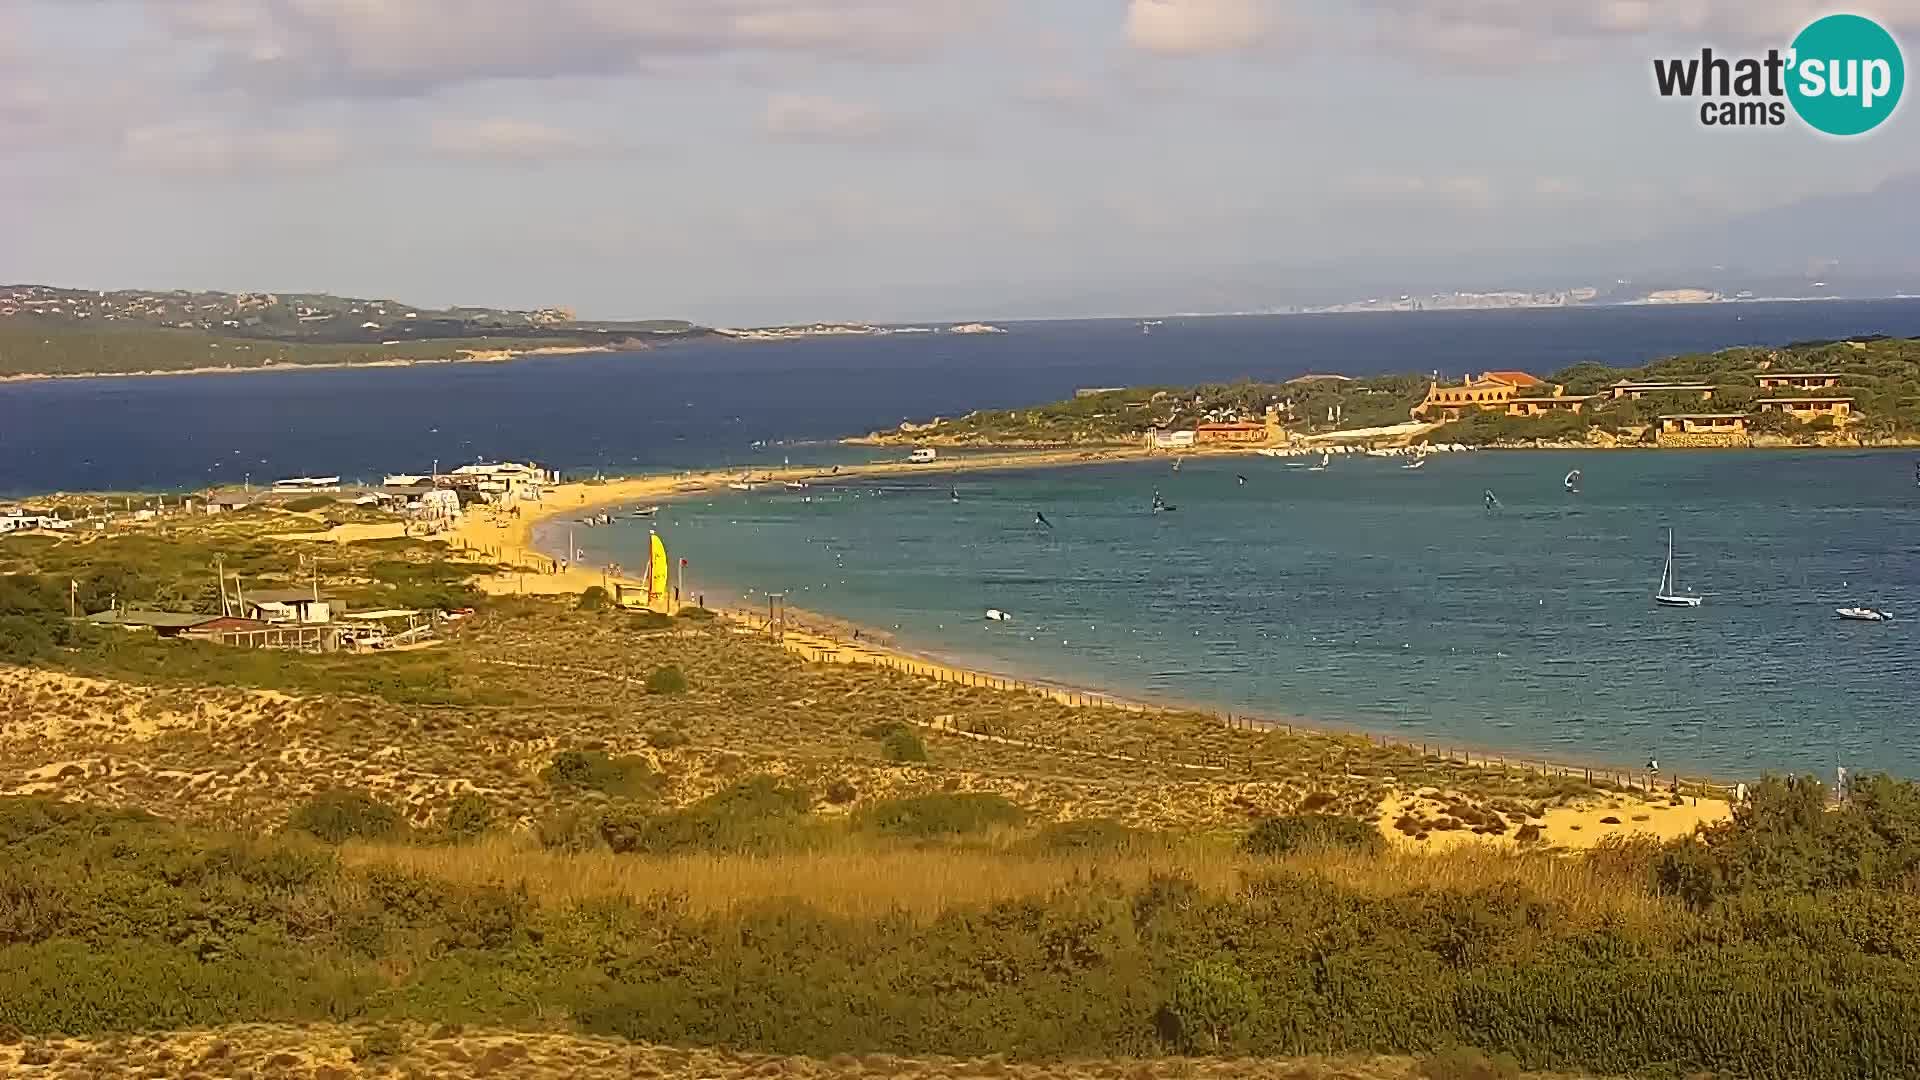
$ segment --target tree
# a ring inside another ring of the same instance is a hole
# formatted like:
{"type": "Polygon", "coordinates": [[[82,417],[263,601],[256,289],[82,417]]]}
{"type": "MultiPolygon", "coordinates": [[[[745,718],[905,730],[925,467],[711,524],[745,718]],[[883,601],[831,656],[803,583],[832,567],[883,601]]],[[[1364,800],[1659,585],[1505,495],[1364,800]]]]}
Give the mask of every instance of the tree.
{"type": "Polygon", "coordinates": [[[1182,1048],[1190,1052],[1216,1053],[1230,1043],[1236,1028],[1251,1016],[1257,1003],[1257,996],[1251,980],[1233,960],[1224,955],[1198,960],[1183,971],[1176,981],[1166,1008],[1166,1015],[1182,1048]]]}

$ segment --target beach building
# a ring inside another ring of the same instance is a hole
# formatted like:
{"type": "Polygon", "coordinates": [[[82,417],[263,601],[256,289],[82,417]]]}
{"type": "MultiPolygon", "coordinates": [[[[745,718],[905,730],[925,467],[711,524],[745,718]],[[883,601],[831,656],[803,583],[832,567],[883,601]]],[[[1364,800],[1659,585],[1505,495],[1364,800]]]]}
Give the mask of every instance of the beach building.
{"type": "Polygon", "coordinates": [[[1837,422],[1844,422],[1851,418],[1855,399],[1849,397],[1783,396],[1757,399],[1754,404],[1755,410],[1761,413],[1786,413],[1803,422],[1824,416],[1833,418],[1837,422]]]}
{"type": "Polygon", "coordinates": [[[1810,391],[1830,388],[1839,385],[1843,377],[1842,373],[1784,373],[1759,375],[1757,381],[1761,390],[1797,390],[1810,391]]]}
{"type": "Polygon", "coordinates": [[[245,593],[242,599],[242,616],[271,624],[296,623],[306,625],[322,625],[331,622],[334,614],[334,597],[312,589],[287,589],[283,590],[258,590],[245,593]]]}
{"type": "Polygon", "coordinates": [[[73,522],[61,518],[54,512],[22,508],[15,508],[0,515],[0,534],[40,530],[53,531],[65,531],[73,528],[73,522]]]}
{"type": "Polygon", "coordinates": [[[202,504],[203,513],[211,515],[235,512],[244,509],[254,503],[251,494],[236,489],[217,491],[209,495],[202,504]]]}
{"type": "Polygon", "coordinates": [[[457,467],[444,477],[454,486],[474,491],[485,501],[497,505],[540,500],[547,486],[558,483],[558,475],[531,463],[503,462],[492,464],[478,463],[457,467]]]}
{"type": "Polygon", "coordinates": [[[1734,413],[1716,414],[1676,414],[1660,416],[1656,437],[1657,445],[1664,447],[1699,448],[1723,448],[1749,445],[1749,440],[1746,414],[1734,413]]]}
{"type": "Polygon", "coordinates": [[[1712,383],[1684,382],[1643,382],[1628,380],[1620,380],[1610,385],[1608,389],[1611,397],[1616,400],[1624,398],[1639,400],[1650,394],[1697,395],[1704,401],[1710,401],[1716,388],[1712,383]]]}
{"type": "Polygon", "coordinates": [[[1457,420],[1468,411],[1491,410],[1506,411],[1513,399],[1525,393],[1534,396],[1533,392],[1549,385],[1537,377],[1521,371],[1487,371],[1476,377],[1466,377],[1458,384],[1442,385],[1436,381],[1432,383],[1425,398],[1410,411],[1413,419],[1432,420],[1457,420]]]}
{"type": "Polygon", "coordinates": [[[1186,429],[1182,430],[1157,430],[1150,433],[1150,442],[1153,447],[1159,449],[1184,449],[1194,447],[1197,436],[1195,430],[1186,429]]]}
{"type": "Polygon", "coordinates": [[[131,631],[150,631],[162,638],[174,638],[220,618],[219,616],[195,613],[115,609],[86,616],[83,621],[94,626],[115,627],[131,631]]]}
{"type": "Polygon", "coordinates": [[[1201,424],[1194,429],[1195,442],[1199,444],[1240,444],[1265,442],[1267,438],[1267,427],[1263,424],[1244,421],[1233,421],[1201,424]]]}
{"type": "Polygon", "coordinates": [[[272,491],[278,494],[294,494],[331,493],[341,491],[341,479],[338,475],[326,477],[296,477],[279,480],[273,484],[272,491]]]}
{"type": "Polygon", "coordinates": [[[1551,394],[1519,396],[1510,399],[1506,410],[1508,415],[1523,417],[1535,417],[1557,412],[1580,413],[1600,395],[1567,395],[1563,387],[1553,386],[1551,394]]]}

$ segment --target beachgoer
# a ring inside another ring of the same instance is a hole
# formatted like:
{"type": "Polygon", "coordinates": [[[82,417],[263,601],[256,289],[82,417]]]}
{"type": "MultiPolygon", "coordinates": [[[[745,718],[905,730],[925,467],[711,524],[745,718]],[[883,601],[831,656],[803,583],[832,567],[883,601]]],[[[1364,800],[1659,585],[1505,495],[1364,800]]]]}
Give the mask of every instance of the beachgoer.
{"type": "Polygon", "coordinates": [[[1748,795],[1748,789],[1746,784],[1743,782],[1736,785],[1735,793],[1735,803],[1743,804],[1747,801],[1748,795]]]}
{"type": "Polygon", "coordinates": [[[1843,802],[1847,797],[1847,773],[1845,767],[1836,767],[1836,794],[1843,802]]]}

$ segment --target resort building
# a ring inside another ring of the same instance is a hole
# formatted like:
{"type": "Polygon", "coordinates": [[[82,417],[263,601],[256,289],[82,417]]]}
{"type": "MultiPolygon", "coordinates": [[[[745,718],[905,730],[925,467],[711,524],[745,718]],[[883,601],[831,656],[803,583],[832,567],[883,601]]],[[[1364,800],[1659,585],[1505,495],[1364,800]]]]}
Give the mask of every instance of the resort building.
{"type": "Polygon", "coordinates": [[[1854,403],[1852,397],[1827,397],[1805,396],[1801,397],[1781,397],[1759,398],[1754,404],[1756,411],[1763,413],[1778,412],[1787,413],[1803,422],[1824,416],[1831,417],[1837,422],[1843,422],[1851,417],[1854,403]]]}
{"type": "Polygon", "coordinates": [[[1193,430],[1156,430],[1151,433],[1151,445],[1158,449],[1180,449],[1194,446],[1197,433],[1193,430]]]}
{"type": "Polygon", "coordinates": [[[1724,448],[1749,445],[1746,414],[1737,413],[1716,414],[1674,414],[1660,417],[1656,438],[1657,445],[1664,447],[1724,448]]]}
{"type": "Polygon", "coordinates": [[[547,485],[558,483],[558,475],[533,464],[504,462],[496,464],[474,464],[457,467],[444,476],[455,486],[475,491],[487,502],[500,505],[523,501],[540,501],[547,485]]]}
{"type": "Polygon", "coordinates": [[[1798,373],[1792,374],[1759,375],[1757,381],[1761,390],[1816,390],[1833,387],[1839,385],[1843,376],[1839,373],[1798,373]]]}
{"type": "Polygon", "coordinates": [[[1515,397],[1508,402],[1507,415],[1523,417],[1535,417],[1557,412],[1580,413],[1599,395],[1567,395],[1561,387],[1555,386],[1551,395],[1515,397]]]}
{"type": "Polygon", "coordinates": [[[1267,441],[1268,427],[1264,424],[1241,421],[1210,423],[1198,425],[1194,431],[1194,441],[1201,444],[1220,443],[1261,443],[1267,441]]]}
{"type": "Polygon", "coordinates": [[[1466,378],[1460,383],[1443,386],[1436,382],[1430,385],[1426,398],[1411,410],[1412,418],[1426,420],[1457,420],[1468,410],[1488,410],[1505,411],[1512,400],[1524,391],[1534,391],[1549,384],[1525,371],[1488,371],[1475,378],[1466,378]]]}
{"type": "Polygon", "coordinates": [[[1684,382],[1637,382],[1629,380],[1622,380],[1612,384],[1608,389],[1613,399],[1629,398],[1637,401],[1650,394],[1697,395],[1704,401],[1711,400],[1716,387],[1710,383],[1684,382]]]}

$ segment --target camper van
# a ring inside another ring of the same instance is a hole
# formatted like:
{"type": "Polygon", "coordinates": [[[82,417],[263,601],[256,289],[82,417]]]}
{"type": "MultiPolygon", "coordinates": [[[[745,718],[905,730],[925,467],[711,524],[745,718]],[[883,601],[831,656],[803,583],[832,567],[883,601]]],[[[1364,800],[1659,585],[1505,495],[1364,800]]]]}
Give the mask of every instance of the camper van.
{"type": "Polygon", "coordinates": [[[908,460],[911,463],[930,463],[935,461],[937,456],[936,450],[932,448],[917,448],[912,451],[908,460]]]}

